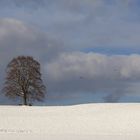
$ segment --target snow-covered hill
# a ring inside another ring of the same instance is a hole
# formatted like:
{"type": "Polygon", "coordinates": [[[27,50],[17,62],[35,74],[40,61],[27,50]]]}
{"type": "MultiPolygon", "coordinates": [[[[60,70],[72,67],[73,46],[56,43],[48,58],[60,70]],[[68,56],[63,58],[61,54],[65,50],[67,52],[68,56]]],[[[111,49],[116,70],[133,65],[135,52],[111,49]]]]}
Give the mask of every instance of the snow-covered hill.
{"type": "Polygon", "coordinates": [[[0,139],[3,140],[72,140],[130,140],[140,140],[140,104],[117,104],[87,104],[83,105],[65,106],[61,106],[37,107],[31,106],[33,107],[19,106],[0,106],[0,139]]]}

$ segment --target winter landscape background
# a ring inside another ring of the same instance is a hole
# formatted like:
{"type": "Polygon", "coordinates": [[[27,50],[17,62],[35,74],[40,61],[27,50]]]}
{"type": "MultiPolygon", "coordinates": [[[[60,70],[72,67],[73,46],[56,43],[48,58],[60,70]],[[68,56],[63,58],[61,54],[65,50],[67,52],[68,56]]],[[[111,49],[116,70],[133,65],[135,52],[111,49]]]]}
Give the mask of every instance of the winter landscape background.
{"type": "Polygon", "coordinates": [[[140,97],[140,19],[139,15],[140,11],[140,0],[0,0],[0,89],[2,89],[5,78],[5,72],[7,64],[15,57],[22,55],[27,55],[32,56],[41,63],[42,77],[47,88],[47,92],[46,97],[43,102],[34,102],[32,106],[15,106],[21,103],[21,100],[9,100],[0,91],[0,139],[5,140],[54,140],[105,140],[139,140],[140,120],[140,104],[139,106],[140,97]]]}

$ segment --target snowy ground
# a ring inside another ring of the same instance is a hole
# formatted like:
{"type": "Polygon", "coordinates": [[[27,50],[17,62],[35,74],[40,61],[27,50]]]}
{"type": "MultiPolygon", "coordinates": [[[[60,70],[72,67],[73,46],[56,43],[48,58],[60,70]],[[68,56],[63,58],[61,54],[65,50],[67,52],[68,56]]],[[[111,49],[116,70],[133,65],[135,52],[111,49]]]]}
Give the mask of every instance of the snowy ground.
{"type": "Polygon", "coordinates": [[[0,106],[0,140],[140,140],[140,104],[84,104],[86,105],[64,106],[35,107],[15,106],[0,106]]]}

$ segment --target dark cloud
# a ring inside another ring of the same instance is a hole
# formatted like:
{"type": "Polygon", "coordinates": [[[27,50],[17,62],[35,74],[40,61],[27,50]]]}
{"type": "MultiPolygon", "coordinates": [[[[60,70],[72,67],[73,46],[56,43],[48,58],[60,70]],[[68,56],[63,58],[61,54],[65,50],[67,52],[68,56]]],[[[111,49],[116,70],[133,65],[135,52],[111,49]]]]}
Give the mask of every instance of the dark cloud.
{"type": "Polygon", "coordinates": [[[18,18],[23,20],[31,24],[37,25],[37,26],[46,31],[56,38],[63,40],[67,47],[72,50],[76,49],[79,50],[86,47],[91,48],[97,47],[99,46],[104,49],[105,48],[136,48],[140,45],[139,36],[140,32],[139,15],[138,16],[139,11],[135,11],[131,9],[132,3],[137,3],[136,0],[126,0],[124,1],[120,0],[111,2],[111,3],[106,0],[47,0],[2,0],[0,3],[1,7],[1,11],[4,16],[9,16],[18,18]]]}
{"type": "Polygon", "coordinates": [[[59,41],[54,40],[51,38],[46,34],[38,30],[27,25],[20,21],[12,19],[5,18],[0,20],[0,51],[1,55],[0,56],[2,58],[6,57],[6,53],[7,55],[9,51],[10,52],[8,57],[21,54],[37,56],[35,57],[39,58],[44,57],[48,58],[56,56],[56,53],[61,52],[63,48],[63,44],[59,41]]]}
{"type": "Polygon", "coordinates": [[[2,7],[2,5],[5,6],[9,6],[7,5],[11,6],[24,7],[30,8],[28,7],[33,8],[37,8],[41,7],[45,4],[45,0],[1,0],[0,3],[2,7]]]}

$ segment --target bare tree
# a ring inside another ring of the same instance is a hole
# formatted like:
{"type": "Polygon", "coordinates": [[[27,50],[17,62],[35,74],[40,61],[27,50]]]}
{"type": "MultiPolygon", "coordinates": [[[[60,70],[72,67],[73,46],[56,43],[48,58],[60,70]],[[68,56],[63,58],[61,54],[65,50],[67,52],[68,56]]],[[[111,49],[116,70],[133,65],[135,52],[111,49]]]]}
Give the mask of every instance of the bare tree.
{"type": "Polygon", "coordinates": [[[29,103],[28,104],[29,99],[37,100],[38,101],[42,101],[42,100],[45,96],[45,89],[46,89],[41,78],[40,67],[40,63],[33,59],[33,57],[27,56],[18,56],[18,57],[13,59],[8,65],[7,68],[7,72],[6,81],[5,81],[3,90],[6,96],[10,97],[11,98],[20,97],[23,99],[23,103],[24,105],[28,105],[29,103]]]}

